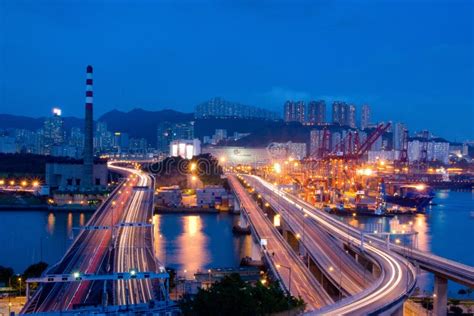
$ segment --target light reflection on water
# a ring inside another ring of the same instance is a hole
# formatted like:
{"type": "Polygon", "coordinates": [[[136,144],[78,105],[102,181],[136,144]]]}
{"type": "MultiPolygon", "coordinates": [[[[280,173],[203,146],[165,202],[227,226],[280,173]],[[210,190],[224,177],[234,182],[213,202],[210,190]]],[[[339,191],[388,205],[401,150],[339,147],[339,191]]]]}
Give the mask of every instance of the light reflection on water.
{"type": "Polygon", "coordinates": [[[53,235],[55,226],[55,221],[56,219],[54,213],[50,212],[52,213],[49,213],[47,223],[47,230],[50,235],[53,235]]]}
{"type": "Polygon", "coordinates": [[[85,218],[85,217],[84,213],[81,213],[79,219],[79,224],[80,226],[84,226],[86,221],[85,218]]]}
{"type": "Polygon", "coordinates": [[[176,243],[176,247],[179,248],[178,255],[178,261],[185,264],[184,265],[185,270],[192,271],[196,271],[202,268],[208,264],[210,259],[209,251],[206,251],[208,242],[208,236],[202,231],[203,226],[202,221],[200,216],[193,215],[180,218],[184,229],[181,234],[177,239],[176,243]]]}
{"type": "MultiPolygon", "coordinates": [[[[408,232],[410,228],[417,232],[416,237],[400,237],[401,243],[409,248],[416,247],[421,250],[430,252],[474,267],[474,253],[470,244],[474,238],[474,220],[470,212],[474,210],[474,192],[445,191],[437,191],[434,202],[438,204],[431,207],[426,214],[404,215],[391,218],[367,217],[360,216],[354,217],[337,217],[341,220],[365,231],[373,232],[375,230],[386,232],[396,230],[400,231],[405,227],[408,232]]],[[[431,292],[433,288],[433,276],[421,270],[418,278],[417,285],[423,291],[431,292]]],[[[449,282],[449,293],[451,297],[457,296],[457,291],[465,287],[449,282]]]]}
{"type": "Polygon", "coordinates": [[[73,218],[72,213],[68,213],[67,222],[67,233],[70,238],[72,236],[73,224],[73,218]]]}
{"type": "Polygon", "coordinates": [[[51,265],[57,262],[63,255],[73,240],[69,239],[75,232],[73,227],[83,225],[89,218],[91,214],[78,213],[63,211],[54,212],[44,211],[28,211],[18,210],[14,211],[0,211],[0,243],[2,246],[0,253],[0,265],[14,268],[15,273],[19,273],[23,272],[25,268],[32,264],[42,260],[51,265]]]}
{"type": "MultiPolygon", "coordinates": [[[[154,230],[154,249],[160,261],[167,266],[183,271],[188,270],[188,277],[197,269],[207,269],[213,267],[237,267],[242,257],[251,255],[252,245],[250,236],[234,236],[232,232],[232,226],[237,223],[238,217],[228,214],[208,214],[192,215],[167,214],[153,216],[154,230]]],[[[57,212],[33,211],[0,211],[0,243],[2,247],[0,254],[0,265],[11,267],[17,272],[23,272],[26,267],[42,259],[49,264],[54,264],[60,259],[73,241],[70,237],[77,236],[78,231],[73,228],[85,225],[92,213],[57,212]]]]}
{"type": "Polygon", "coordinates": [[[201,214],[197,215],[171,214],[164,214],[162,215],[154,215],[153,220],[154,228],[155,252],[158,258],[165,266],[177,269],[179,274],[189,277],[197,270],[204,270],[213,267],[238,267],[241,258],[251,254],[251,238],[248,236],[234,236],[232,232],[232,227],[236,222],[238,217],[228,214],[201,214]]]}

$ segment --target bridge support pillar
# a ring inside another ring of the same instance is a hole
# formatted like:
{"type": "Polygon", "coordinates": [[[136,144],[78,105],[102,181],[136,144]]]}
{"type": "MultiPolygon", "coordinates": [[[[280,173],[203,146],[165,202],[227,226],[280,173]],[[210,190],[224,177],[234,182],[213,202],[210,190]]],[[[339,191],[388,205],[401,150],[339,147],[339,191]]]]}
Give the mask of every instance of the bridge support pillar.
{"type": "Polygon", "coordinates": [[[239,219],[239,225],[240,227],[245,229],[248,228],[248,224],[249,225],[248,221],[246,217],[243,213],[244,212],[240,212],[239,219]]]}
{"type": "Polygon", "coordinates": [[[234,196],[234,204],[233,202],[234,206],[233,204],[234,211],[240,211],[241,209],[240,203],[238,199],[234,196]]]}
{"type": "Polygon", "coordinates": [[[262,259],[262,255],[261,250],[262,252],[261,246],[252,239],[251,248],[251,256],[252,260],[260,260],[262,259]]]}
{"type": "Polygon", "coordinates": [[[447,315],[447,294],[448,284],[447,279],[437,275],[435,275],[434,292],[434,296],[433,309],[434,315],[447,315]]]}
{"type": "Polygon", "coordinates": [[[392,316],[403,316],[404,314],[404,308],[403,304],[395,310],[391,315],[392,316]]]}

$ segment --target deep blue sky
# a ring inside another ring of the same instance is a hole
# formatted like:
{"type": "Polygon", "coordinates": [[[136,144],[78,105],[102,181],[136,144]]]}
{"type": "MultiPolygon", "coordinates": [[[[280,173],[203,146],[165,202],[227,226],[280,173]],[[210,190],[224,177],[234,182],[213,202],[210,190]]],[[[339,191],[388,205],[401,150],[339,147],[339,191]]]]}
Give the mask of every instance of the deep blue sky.
{"type": "Polygon", "coordinates": [[[427,128],[439,135],[458,140],[473,138],[474,77],[473,20],[474,5],[472,1],[338,1],[187,1],[178,5],[171,1],[38,1],[0,0],[0,112],[37,116],[49,115],[52,106],[62,106],[64,115],[83,116],[85,66],[91,63],[95,69],[95,116],[112,109],[128,110],[138,107],[152,110],[170,108],[191,112],[196,104],[215,96],[281,111],[283,101],[288,98],[324,98],[328,101],[339,99],[359,104],[366,102],[372,105],[375,119],[406,122],[411,130],[427,128]]]}

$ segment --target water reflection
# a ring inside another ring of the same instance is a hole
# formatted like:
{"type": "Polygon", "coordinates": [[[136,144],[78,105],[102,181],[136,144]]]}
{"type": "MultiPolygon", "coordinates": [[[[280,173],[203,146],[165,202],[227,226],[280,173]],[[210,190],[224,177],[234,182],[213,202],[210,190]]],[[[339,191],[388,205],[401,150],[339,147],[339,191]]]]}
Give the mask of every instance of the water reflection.
{"type": "Polygon", "coordinates": [[[252,247],[251,236],[234,236],[232,232],[232,225],[237,223],[239,217],[227,214],[206,214],[194,215],[172,214],[165,214],[153,216],[154,232],[154,248],[157,259],[163,263],[168,267],[175,268],[179,274],[190,278],[194,272],[210,268],[223,267],[234,267],[238,266],[242,257],[251,255],[252,247]]]}
{"type": "Polygon", "coordinates": [[[51,235],[53,235],[55,227],[55,216],[53,212],[49,213],[47,220],[47,232],[51,235]]]}
{"type": "Polygon", "coordinates": [[[73,227],[73,217],[71,212],[69,212],[67,218],[67,234],[71,239],[73,227]]]}
{"type": "Polygon", "coordinates": [[[427,216],[424,214],[416,214],[414,220],[414,229],[417,233],[416,240],[416,247],[421,250],[426,251],[430,251],[431,249],[431,236],[429,232],[429,227],[427,219],[427,216]]]}
{"type": "MultiPolygon", "coordinates": [[[[466,241],[474,240],[473,220],[470,214],[474,204],[474,192],[438,191],[434,200],[437,204],[430,207],[425,214],[405,215],[390,218],[386,217],[382,218],[357,216],[358,223],[351,217],[338,217],[343,221],[366,231],[393,232],[416,232],[416,235],[397,236],[401,244],[409,249],[413,247],[473,266],[474,262],[474,252],[466,245],[466,241]]],[[[417,285],[423,291],[433,291],[433,280],[432,275],[421,270],[418,276],[417,285]]],[[[462,286],[449,282],[448,291],[450,297],[456,297],[458,291],[462,286]]]]}
{"type": "Polygon", "coordinates": [[[82,226],[86,225],[85,224],[85,217],[84,213],[80,213],[79,221],[79,225],[82,226]]]}
{"type": "Polygon", "coordinates": [[[204,268],[204,267],[209,261],[209,255],[207,247],[207,237],[202,230],[202,220],[200,216],[192,215],[194,216],[186,216],[182,217],[183,230],[181,236],[178,237],[177,243],[180,250],[178,256],[179,261],[184,264],[185,270],[192,271],[196,271],[204,268]]]}
{"type": "Polygon", "coordinates": [[[0,257],[0,265],[11,267],[15,270],[15,273],[22,273],[26,267],[41,260],[51,265],[55,264],[64,254],[67,249],[71,244],[70,234],[75,230],[73,228],[79,221],[86,222],[92,213],[83,214],[63,212],[47,212],[38,210],[26,211],[5,211],[0,212],[0,243],[2,246],[0,257]]]}
{"type": "Polygon", "coordinates": [[[161,234],[160,230],[161,224],[161,216],[159,215],[154,215],[152,219],[154,244],[153,246],[155,255],[160,262],[164,265],[166,266],[167,262],[166,259],[166,238],[165,236],[161,234]]]}

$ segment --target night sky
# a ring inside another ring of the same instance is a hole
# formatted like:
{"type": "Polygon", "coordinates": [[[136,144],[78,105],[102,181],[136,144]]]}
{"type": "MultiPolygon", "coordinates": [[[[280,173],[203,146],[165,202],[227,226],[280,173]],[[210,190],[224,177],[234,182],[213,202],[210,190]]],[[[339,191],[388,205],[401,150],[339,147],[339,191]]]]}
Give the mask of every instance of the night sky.
{"type": "Polygon", "coordinates": [[[112,109],[129,110],[138,107],[151,110],[169,108],[191,112],[195,105],[215,96],[281,111],[283,102],[289,98],[308,100],[322,98],[330,102],[335,99],[361,104],[366,102],[372,105],[375,120],[405,121],[411,130],[430,129],[436,134],[454,140],[474,139],[473,115],[474,108],[473,23],[474,1],[354,1],[187,1],[176,4],[172,1],[38,1],[0,0],[0,113],[40,116],[48,116],[53,106],[61,106],[64,115],[83,117],[85,69],[87,64],[94,65],[95,116],[112,109]]]}

